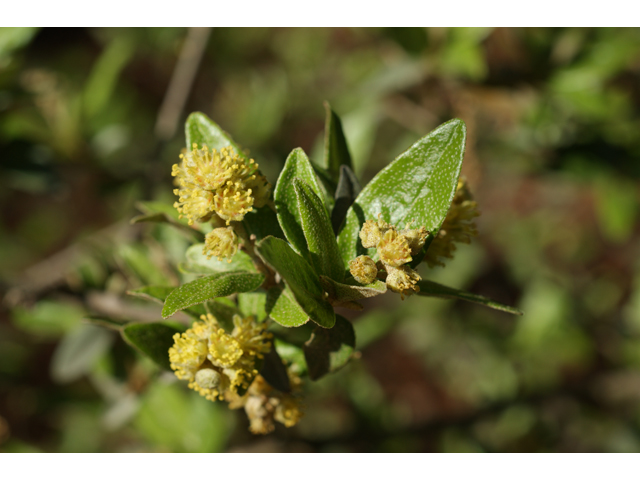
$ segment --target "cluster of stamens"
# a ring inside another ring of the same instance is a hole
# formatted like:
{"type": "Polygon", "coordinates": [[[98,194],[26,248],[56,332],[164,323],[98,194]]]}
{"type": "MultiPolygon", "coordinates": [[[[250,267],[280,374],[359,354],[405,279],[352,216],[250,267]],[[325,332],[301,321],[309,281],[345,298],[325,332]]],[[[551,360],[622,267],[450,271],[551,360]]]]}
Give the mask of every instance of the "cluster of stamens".
{"type": "Polygon", "coordinates": [[[380,260],[377,265],[369,256],[363,255],[351,261],[349,265],[350,271],[355,280],[362,284],[368,284],[372,282],[379,276],[385,277],[386,285],[393,291],[399,293],[404,297],[419,291],[417,283],[421,278],[417,272],[407,265],[413,259],[412,255],[416,255],[422,250],[429,232],[423,227],[411,230],[407,224],[403,230],[397,230],[396,227],[378,219],[377,221],[367,220],[364,224],[359,234],[363,248],[376,248],[380,260]]]}

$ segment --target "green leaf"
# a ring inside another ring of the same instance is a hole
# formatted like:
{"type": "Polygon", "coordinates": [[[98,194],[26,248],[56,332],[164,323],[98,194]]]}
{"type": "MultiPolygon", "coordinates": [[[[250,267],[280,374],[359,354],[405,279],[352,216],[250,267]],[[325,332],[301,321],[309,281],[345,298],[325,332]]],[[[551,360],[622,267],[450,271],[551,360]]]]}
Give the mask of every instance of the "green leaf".
{"type": "MultiPolygon", "coordinates": [[[[345,224],[338,237],[338,243],[345,263],[366,252],[359,242],[359,231],[365,220],[376,219],[380,213],[383,220],[402,228],[408,223],[413,221],[414,228],[423,226],[434,235],[439,229],[446,216],[455,192],[464,154],[466,133],[465,125],[461,120],[455,119],[442,125],[417,142],[376,175],[372,181],[364,188],[348,212],[345,224]]],[[[378,256],[372,248],[368,254],[375,260],[378,256]]]]}
{"type": "Polygon", "coordinates": [[[180,268],[184,273],[203,274],[212,274],[225,272],[238,271],[257,272],[256,268],[250,256],[243,251],[239,251],[231,258],[231,262],[224,260],[217,260],[216,256],[209,259],[203,254],[204,243],[191,245],[187,250],[185,255],[186,259],[185,263],[180,264],[180,268]]]}
{"type": "Polygon", "coordinates": [[[167,383],[155,381],[150,383],[149,388],[140,396],[141,404],[134,424],[136,433],[140,433],[148,445],[152,445],[154,450],[176,452],[208,453],[224,451],[228,436],[231,430],[227,408],[219,402],[212,402],[184,388],[182,382],[167,383]]]}
{"type": "Polygon", "coordinates": [[[359,182],[354,172],[346,165],[340,166],[340,176],[335,194],[335,202],[331,216],[331,221],[334,232],[338,233],[346,217],[348,210],[351,206],[359,194],[361,190],[359,182]]]}
{"type": "Polygon", "coordinates": [[[267,315],[266,309],[267,295],[262,292],[248,292],[238,294],[238,306],[243,316],[248,316],[253,315],[258,322],[263,321],[267,315]]]}
{"type": "Polygon", "coordinates": [[[273,387],[283,392],[290,392],[290,382],[286,366],[283,362],[273,344],[272,345],[270,351],[264,355],[263,362],[259,374],[273,387]]]}
{"type": "Polygon", "coordinates": [[[483,296],[448,287],[428,280],[420,280],[417,285],[421,288],[417,295],[429,297],[436,297],[450,299],[458,299],[480,304],[494,309],[517,315],[523,315],[522,311],[513,307],[508,306],[501,304],[483,296]]]}
{"type": "Polygon", "coordinates": [[[240,271],[236,272],[224,272],[200,278],[176,288],[166,299],[162,312],[162,317],[167,318],[179,311],[191,306],[219,297],[224,297],[236,293],[252,291],[258,288],[264,280],[263,274],[240,271]]]}
{"type": "Polygon", "coordinates": [[[174,345],[173,336],[177,333],[184,331],[165,323],[133,323],[124,327],[121,332],[124,340],[132,346],[148,357],[161,367],[171,371],[168,350],[174,345]]]}
{"type": "Polygon", "coordinates": [[[275,339],[275,347],[279,355],[289,366],[290,370],[299,375],[304,375],[307,371],[307,366],[303,350],[300,346],[295,345],[279,339],[275,339]]]}
{"type": "MultiPolygon", "coordinates": [[[[127,291],[127,294],[153,301],[153,302],[163,304],[167,298],[175,288],[170,286],[162,286],[150,285],[152,286],[147,286],[134,290],[127,291]]],[[[201,305],[195,305],[183,310],[186,313],[194,318],[199,319],[201,315],[206,314],[205,308],[201,305]]]]}
{"type": "Polygon", "coordinates": [[[232,146],[237,154],[246,157],[240,147],[232,140],[230,136],[208,117],[204,114],[200,112],[194,112],[188,117],[185,125],[186,145],[187,149],[190,150],[195,142],[199,148],[206,145],[211,149],[219,150],[225,147],[232,146]]]}
{"type": "Polygon", "coordinates": [[[168,273],[157,264],[150,253],[149,248],[138,244],[119,244],[116,250],[116,257],[124,271],[138,278],[144,284],[159,284],[168,283],[170,280],[168,273]]]}
{"type": "Polygon", "coordinates": [[[245,215],[242,223],[249,235],[254,235],[258,241],[270,235],[278,238],[285,239],[285,236],[278,222],[278,218],[274,210],[268,206],[264,206],[260,208],[253,208],[253,210],[245,215]]]}
{"type": "Polygon", "coordinates": [[[291,244],[296,252],[307,256],[307,246],[301,222],[293,179],[297,178],[307,182],[318,197],[323,198],[323,193],[308,157],[300,147],[291,152],[287,159],[274,189],[274,199],[276,206],[278,220],[286,238],[291,244]]]}
{"type": "Polygon", "coordinates": [[[378,280],[368,285],[353,284],[352,285],[336,282],[326,276],[321,276],[321,281],[324,288],[329,294],[330,302],[336,306],[344,306],[348,308],[350,303],[380,295],[386,293],[387,289],[386,283],[378,280]]]}
{"type": "Polygon", "coordinates": [[[296,327],[304,324],[309,321],[309,317],[295,299],[292,291],[286,285],[285,288],[273,287],[268,291],[266,300],[265,309],[270,318],[279,324],[285,327],[296,327]]]}
{"type": "Polygon", "coordinates": [[[264,261],[280,274],[282,278],[291,291],[297,303],[308,316],[316,323],[326,328],[331,328],[335,322],[335,314],[332,307],[323,300],[324,294],[319,278],[307,261],[297,254],[285,241],[272,237],[267,237],[256,245],[256,250],[264,261]]]}
{"type": "Polygon", "coordinates": [[[316,195],[308,184],[298,179],[294,179],[293,183],[297,198],[301,222],[311,259],[317,272],[338,281],[344,278],[345,267],[341,257],[328,214],[320,198],[316,195]]]}
{"type": "Polygon", "coordinates": [[[324,148],[324,164],[323,166],[335,182],[338,182],[340,175],[340,170],[342,165],[352,168],[352,163],[351,158],[342,126],[342,122],[338,116],[331,108],[328,102],[323,102],[326,112],[324,148]]]}
{"type": "Polygon", "coordinates": [[[350,322],[340,315],[336,315],[336,322],[334,328],[328,329],[316,328],[312,336],[303,348],[306,362],[308,367],[309,375],[312,380],[316,380],[328,373],[333,372],[343,367],[350,359],[355,347],[355,333],[353,327],[350,322]]]}

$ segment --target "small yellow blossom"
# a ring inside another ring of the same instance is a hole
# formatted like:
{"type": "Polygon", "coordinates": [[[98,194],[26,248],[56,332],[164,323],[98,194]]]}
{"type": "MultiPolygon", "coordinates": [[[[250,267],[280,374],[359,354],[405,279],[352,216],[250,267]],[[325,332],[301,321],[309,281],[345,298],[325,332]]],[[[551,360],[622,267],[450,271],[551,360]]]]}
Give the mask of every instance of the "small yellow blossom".
{"type": "Polygon", "coordinates": [[[365,255],[362,255],[349,262],[349,269],[351,274],[358,283],[365,285],[372,283],[376,278],[378,273],[378,269],[373,259],[365,255]]]}
{"type": "Polygon", "coordinates": [[[266,324],[256,324],[252,317],[242,318],[236,315],[233,319],[234,329],[230,334],[220,327],[213,315],[204,315],[185,332],[174,336],[174,345],[168,350],[171,367],[179,379],[189,381],[189,386],[210,400],[222,399],[227,392],[236,393],[239,388],[247,388],[258,373],[255,367],[255,361],[269,351],[271,334],[266,331],[266,324]]]}
{"type": "Polygon", "coordinates": [[[387,266],[386,269],[388,273],[386,281],[387,286],[393,291],[400,294],[404,300],[404,295],[408,296],[421,291],[417,283],[421,279],[420,275],[408,266],[404,266],[397,268],[387,266]]]}
{"type": "Polygon", "coordinates": [[[384,234],[391,226],[380,219],[378,214],[378,221],[371,220],[367,220],[362,227],[359,234],[363,248],[376,248],[381,239],[384,234]]]}
{"type": "Polygon", "coordinates": [[[410,229],[408,224],[403,231],[402,229],[399,233],[406,239],[409,246],[411,255],[417,255],[422,249],[424,245],[429,234],[429,231],[424,227],[417,229],[410,229]]]}
{"type": "Polygon", "coordinates": [[[270,386],[262,376],[258,375],[255,379],[245,395],[241,397],[232,393],[227,393],[226,397],[230,408],[244,408],[250,423],[250,431],[255,434],[266,434],[271,432],[275,429],[274,420],[288,427],[296,425],[303,415],[299,393],[302,382],[298,376],[288,369],[291,388],[291,394],[279,391],[270,386]]]}
{"type": "Polygon", "coordinates": [[[409,243],[404,235],[398,233],[394,227],[385,232],[377,246],[379,257],[383,264],[393,267],[399,267],[404,264],[408,263],[412,260],[411,253],[411,248],[409,247],[409,243]]]}
{"type": "Polygon", "coordinates": [[[210,151],[206,145],[199,149],[195,143],[192,150],[180,155],[181,163],[173,165],[172,172],[179,187],[173,192],[180,197],[174,205],[182,216],[186,216],[191,224],[215,213],[228,223],[242,220],[246,213],[265,204],[269,197],[271,187],[264,176],[259,173],[257,164],[253,159],[247,160],[235,153],[232,147],[223,148],[219,151],[214,149],[210,151]]]}
{"type": "Polygon", "coordinates": [[[378,218],[377,221],[367,220],[360,232],[361,244],[367,248],[376,248],[380,261],[377,266],[370,257],[360,256],[349,263],[350,272],[359,283],[370,283],[377,277],[378,267],[382,273],[386,272],[386,283],[389,289],[401,294],[402,298],[420,291],[417,282],[421,280],[420,275],[407,265],[412,259],[412,255],[417,255],[423,247],[429,234],[425,227],[417,229],[410,229],[410,224],[406,225],[404,230],[398,231],[394,225],[390,225],[378,218]]]}
{"type": "Polygon", "coordinates": [[[443,260],[446,258],[451,259],[456,248],[455,243],[470,243],[472,237],[478,234],[474,219],[481,214],[477,209],[477,202],[474,201],[464,178],[460,178],[457,186],[457,190],[449,211],[438,233],[430,245],[426,255],[425,260],[430,268],[437,266],[444,266],[443,260]]]}
{"type": "Polygon", "coordinates": [[[220,261],[225,258],[227,258],[230,264],[232,258],[238,250],[238,239],[232,227],[227,227],[225,228],[215,228],[205,236],[205,244],[203,248],[203,253],[208,259],[214,256],[220,261]]]}

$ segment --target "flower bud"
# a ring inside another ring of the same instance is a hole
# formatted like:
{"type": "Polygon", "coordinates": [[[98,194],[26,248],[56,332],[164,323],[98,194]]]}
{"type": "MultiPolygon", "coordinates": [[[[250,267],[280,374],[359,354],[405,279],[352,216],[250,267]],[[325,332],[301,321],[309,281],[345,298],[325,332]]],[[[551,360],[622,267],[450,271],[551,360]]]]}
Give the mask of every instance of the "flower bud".
{"type": "Polygon", "coordinates": [[[411,255],[417,255],[421,250],[424,245],[429,232],[424,226],[419,229],[405,229],[399,232],[406,239],[408,244],[411,251],[411,255]]]}
{"type": "Polygon", "coordinates": [[[376,278],[378,273],[378,269],[374,261],[370,257],[363,255],[349,262],[349,269],[351,274],[358,283],[365,285],[372,283],[376,278]]]}
{"type": "Polygon", "coordinates": [[[203,249],[203,255],[206,255],[208,259],[215,255],[220,262],[223,258],[227,258],[229,263],[231,262],[231,258],[238,251],[238,240],[236,234],[231,227],[224,228],[215,228],[205,236],[205,245],[203,249]]]}
{"type": "Polygon", "coordinates": [[[375,248],[378,244],[382,237],[382,233],[379,227],[377,222],[372,220],[367,220],[362,227],[359,234],[363,248],[375,248]]]}
{"type": "Polygon", "coordinates": [[[399,268],[388,267],[386,268],[388,273],[386,280],[387,286],[393,291],[401,294],[403,299],[405,295],[408,296],[421,291],[417,283],[421,278],[419,274],[406,265],[399,268]]]}
{"type": "Polygon", "coordinates": [[[209,368],[203,368],[198,371],[195,375],[195,381],[198,386],[203,389],[213,389],[217,387],[220,383],[221,376],[220,373],[213,369],[209,368]]]}

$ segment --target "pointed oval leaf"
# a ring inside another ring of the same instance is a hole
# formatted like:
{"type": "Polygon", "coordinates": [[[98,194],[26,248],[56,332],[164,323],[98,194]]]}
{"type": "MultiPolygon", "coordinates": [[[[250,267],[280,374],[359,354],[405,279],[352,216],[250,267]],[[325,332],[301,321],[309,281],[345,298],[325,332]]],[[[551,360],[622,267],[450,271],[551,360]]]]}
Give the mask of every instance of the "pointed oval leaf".
{"type": "Polygon", "coordinates": [[[337,281],[341,281],[344,277],[345,267],[341,257],[328,214],[321,200],[307,183],[294,178],[294,188],[296,193],[301,222],[311,259],[316,270],[319,274],[327,276],[337,281]]]}
{"type": "Polygon", "coordinates": [[[126,326],[121,330],[122,336],[125,341],[148,357],[161,367],[167,370],[171,370],[169,359],[168,351],[174,344],[173,336],[177,333],[182,333],[182,330],[173,325],[158,322],[156,323],[133,323],[126,326]]]}
{"type": "MultiPolygon", "coordinates": [[[[462,163],[465,146],[466,130],[463,122],[457,118],[442,125],[417,142],[376,175],[372,181],[364,188],[348,212],[344,226],[338,237],[338,243],[345,263],[365,252],[359,241],[359,230],[365,221],[371,219],[375,220],[380,213],[383,220],[402,228],[408,223],[413,221],[414,227],[424,226],[433,234],[438,231],[448,211],[456,189],[462,163]]],[[[370,250],[370,256],[377,258],[375,250],[370,250]]]]}
{"type": "Polygon", "coordinates": [[[445,286],[428,280],[422,280],[417,283],[420,288],[418,295],[422,296],[464,300],[470,302],[480,304],[498,310],[517,315],[523,315],[522,311],[513,307],[501,304],[483,296],[445,286]]]}
{"type": "MultiPolygon", "coordinates": [[[[169,295],[176,287],[151,285],[152,286],[147,286],[134,290],[127,291],[127,294],[153,301],[153,302],[163,304],[169,295]]],[[[199,319],[201,315],[206,314],[205,308],[201,305],[194,305],[194,306],[184,309],[183,312],[194,318],[199,319]]]]}
{"type": "Polygon", "coordinates": [[[334,327],[330,329],[326,329],[316,328],[311,338],[303,347],[306,362],[308,367],[309,375],[312,380],[316,380],[328,373],[333,372],[343,367],[350,359],[355,348],[355,333],[353,327],[350,322],[340,315],[336,315],[336,322],[334,327]]]}
{"type": "Polygon", "coordinates": [[[267,237],[256,245],[256,250],[265,262],[280,274],[285,283],[290,289],[297,303],[308,316],[315,322],[325,328],[331,328],[335,322],[335,314],[330,304],[323,300],[324,294],[318,275],[313,270],[309,263],[294,251],[287,242],[273,237],[267,237]]]}
{"type": "Polygon", "coordinates": [[[340,169],[342,165],[352,168],[352,162],[340,118],[331,108],[328,102],[324,102],[326,113],[324,147],[324,167],[334,181],[338,182],[340,175],[340,169]]]}
{"type": "Polygon", "coordinates": [[[300,147],[291,152],[287,159],[274,189],[274,199],[276,206],[278,220],[287,239],[291,244],[296,252],[303,255],[307,254],[306,240],[302,229],[300,215],[297,203],[297,197],[293,182],[296,177],[308,183],[318,197],[323,198],[323,192],[307,156],[300,147]]]}
{"type": "Polygon", "coordinates": [[[186,146],[189,151],[194,143],[200,148],[205,145],[212,149],[220,150],[225,147],[232,146],[237,154],[245,157],[241,148],[233,141],[231,137],[206,115],[200,112],[195,112],[188,116],[185,126],[186,146]]]}
{"type": "Polygon", "coordinates": [[[200,303],[219,297],[224,297],[235,293],[252,291],[260,287],[265,278],[262,274],[243,271],[235,272],[224,272],[200,278],[179,287],[173,290],[166,299],[164,305],[162,312],[162,317],[167,318],[179,311],[200,303]]]}
{"type": "Polygon", "coordinates": [[[297,327],[306,323],[309,321],[309,317],[296,301],[292,292],[286,285],[284,289],[276,287],[269,290],[267,295],[267,299],[265,307],[267,314],[277,323],[285,327],[297,327]]]}

